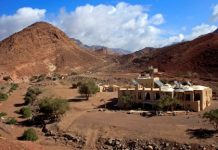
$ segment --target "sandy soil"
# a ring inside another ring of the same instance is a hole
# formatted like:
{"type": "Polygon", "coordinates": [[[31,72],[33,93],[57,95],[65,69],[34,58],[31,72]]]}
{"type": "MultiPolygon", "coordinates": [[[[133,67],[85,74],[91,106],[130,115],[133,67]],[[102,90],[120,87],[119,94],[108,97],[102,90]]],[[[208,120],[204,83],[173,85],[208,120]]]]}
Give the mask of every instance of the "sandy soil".
{"type": "MultiPolygon", "coordinates": [[[[162,138],[179,142],[209,144],[213,144],[218,141],[218,137],[216,137],[205,139],[199,139],[192,137],[187,132],[188,129],[192,129],[207,128],[212,129],[212,126],[208,123],[203,121],[201,116],[203,112],[197,113],[190,113],[187,115],[152,117],[149,118],[134,114],[128,114],[124,111],[104,111],[106,112],[99,111],[99,106],[104,105],[103,99],[108,103],[112,99],[118,97],[116,92],[108,93],[110,92],[99,93],[87,100],[82,99],[76,89],[71,89],[69,86],[60,84],[50,85],[43,87],[43,94],[39,97],[50,96],[55,96],[64,98],[69,100],[71,109],[63,116],[61,122],[58,123],[59,128],[64,131],[81,135],[87,138],[86,144],[84,149],[95,149],[95,142],[99,135],[102,135],[106,137],[116,137],[120,138],[124,137],[141,138],[149,139],[150,138],[162,138]]],[[[0,104],[0,110],[7,113],[11,117],[15,117],[19,121],[23,121],[15,111],[21,108],[17,106],[23,103],[23,96],[25,93],[28,86],[29,85],[23,84],[10,96],[8,100],[0,104]]],[[[13,126],[0,123],[0,135],[7,139],[16,140],[20,136],[21,136],[26,127],[17,125],[13,126]]],[[[37,129],[40,139],[35,144],[42,147],[47,150],[56,150],[61,149],[66,150],[71,148],[54,142],[45,138],[40,131],[42,129],[37,129]]],[[[209,110],[214,108],[218,108],[218,101],[213,101],[212,106],[206,109],[209,110]]]]}

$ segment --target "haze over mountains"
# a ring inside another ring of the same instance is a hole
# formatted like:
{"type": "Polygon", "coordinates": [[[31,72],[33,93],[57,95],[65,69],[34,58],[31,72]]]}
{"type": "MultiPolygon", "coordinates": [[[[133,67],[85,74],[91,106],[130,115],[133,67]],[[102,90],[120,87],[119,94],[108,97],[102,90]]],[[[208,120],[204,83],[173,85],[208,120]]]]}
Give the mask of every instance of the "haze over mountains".
{"type": "Polygon", "coordinates": [[[143,70],[146,66],[151,65],[160,68],[160,70],[165,71],[170,73],[187,72],[189,71],[201,74],[209,74],[218,77],[218,35],[217,30],[213,33],[202,36],[192,41],[184,42],[161,48],[147,48],[131,54],[123,54],[122,52],[112,49],[100,46],[88,46],[83,44],[78,40],[67,37],[65,33],[52,25],[44,22],[38,22],[7,38],[0,42],[0,62],[1,76],[10,75],[14,78],[18,78],[24,76],[28,76],[36,74],[59,72],[63,73],[73,71],[86,71],[95,68],[100,68],[99,64],[104,68],[107,64],[110,69],[110,63],[116,63],[115,68],[113,65],[113,70],[118,71],[123,71],[133,70],[137,72],[143,70]],[[103,56],[109,56],[107,57],[101,57],[103,56]]]}
{"type": "Polygon", "coordinates": [[[104,46],[98,45],[91,45],[91,46],[84,44],[79,40],[74,38],[71,38],[74,42],[82,48],[84,48],[89,50],[96,51],[98,53],[109,54],[110,56],[110,54],[114,55],[112,54],[122,55],[131,53],[130,51],[119,48],[109,48],[104,46]]]}

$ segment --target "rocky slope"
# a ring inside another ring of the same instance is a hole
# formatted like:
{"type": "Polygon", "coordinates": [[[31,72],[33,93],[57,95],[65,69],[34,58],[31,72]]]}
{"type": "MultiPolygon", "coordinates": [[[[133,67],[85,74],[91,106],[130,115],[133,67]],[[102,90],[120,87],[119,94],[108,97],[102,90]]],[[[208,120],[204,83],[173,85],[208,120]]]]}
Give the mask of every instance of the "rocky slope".
{"type": "MultiPolygon", "coordinates": [[[[142,52],[145,50],[140,50],[141,54],[137,55],[135,53],[130,56],[134,59],[131,59],[126,63],[131,64],[131,67],[140,70],[144,70],[145,66],[152,65],[159,68],[162,71],[173,73],[186,73],[188,72],[197,73],[201,75],[207,75],[211,76],[218,77],[218,35],[217,31],[212,33],[208,34],[195,39],[191,41],[179,43],[177,44],[161,48],[152,50],[153,51],[146,51],[147,53],[142,52]]],[[[121,60],[125,57],[127,57],[128,56],[123,56],[121,60]]]]}
{"type": "Polygon", "coordinates": [[[67,37],[65,33],[50,24],[43,22],[38,22],[9,37],[4,40],[0,42],[0,65],[1,75],[5,74],[9,74],[15,78],[19,76],[30,75],[36,74],[53,72],[55,71],[60,72],[75,71],[90,67],[102,61],[97,57],[93,53],[81,48],[77,44],[67,37]]]}
{"type": "Polygon", "coordinates": [[[70,39],[72,40],[78,45],[82,48],[86,49],[90,51],[92,51],[99,55],[122,55],[131,53],[130,51],[118,48],[110,48],[103,46],[98,45],[94,45],[90,46],[82,43],[80,40],[73,38],[70,39]]]}

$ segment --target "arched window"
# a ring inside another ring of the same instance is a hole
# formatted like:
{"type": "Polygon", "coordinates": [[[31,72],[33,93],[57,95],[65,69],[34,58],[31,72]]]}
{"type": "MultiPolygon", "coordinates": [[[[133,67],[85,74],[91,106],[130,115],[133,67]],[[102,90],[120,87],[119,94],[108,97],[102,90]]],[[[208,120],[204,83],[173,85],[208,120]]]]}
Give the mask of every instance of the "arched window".
{"type": "Polygon", "coordinates": [[[147,93],[146,96],[146,100],[150,100],[150,93],[147,93]]]}

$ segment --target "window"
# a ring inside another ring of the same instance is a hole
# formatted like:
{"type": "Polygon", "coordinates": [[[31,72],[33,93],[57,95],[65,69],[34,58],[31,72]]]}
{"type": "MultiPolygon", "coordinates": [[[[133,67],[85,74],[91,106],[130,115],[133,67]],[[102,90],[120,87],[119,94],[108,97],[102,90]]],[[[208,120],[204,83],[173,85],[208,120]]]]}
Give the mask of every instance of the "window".
{"type": "Polygon", "coordinates": [[[160,93],[156,93],[156,100],[159,100],[160,98],[160,93]]]}
{"type": "Polygon", "coordinates": [[[194,97],[194,101],[200,101],[201,99],[201,94],[199,93],[195,93],[194,97]]]}
{"type": "Polygon", "coordinates": [[[147,93],[146,96],[145,100],[150,100],[150,93],[147,93]]]}
{"type": "Polygon", "coordinates": [[[139,92],[138,95],[138,99],[141,100],[142,98],[141,92],[139,92]]]}
{"type": "Polygon", "coordinates": [[[192,100],[191,99],[191,95],[190,94],[186,94],[185,96],[185,100],[188,101],[192,100]]]}

